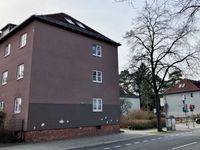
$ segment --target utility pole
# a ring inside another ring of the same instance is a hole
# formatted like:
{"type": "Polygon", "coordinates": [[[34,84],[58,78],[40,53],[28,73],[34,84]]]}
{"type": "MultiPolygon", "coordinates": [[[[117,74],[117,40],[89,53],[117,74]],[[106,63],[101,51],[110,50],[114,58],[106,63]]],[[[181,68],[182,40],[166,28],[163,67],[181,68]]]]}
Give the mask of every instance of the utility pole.
{"type": "Polygon", "coordinates": [[[194,119],[193,112],[195,108],[195,105],[190,104],[189,106],[191,113],[193,125],[194,128],[195,126],[194,119]]]}
{"type": "Polygon", "coordinates": [[[187,115],[188,111],[188,107],[186,103],[186,95],[183,95],[183,100],[182,98],[183,106],[182,110],[185,114],[186,126],[188,126],[189,129],[189,124],[187,115]]]}

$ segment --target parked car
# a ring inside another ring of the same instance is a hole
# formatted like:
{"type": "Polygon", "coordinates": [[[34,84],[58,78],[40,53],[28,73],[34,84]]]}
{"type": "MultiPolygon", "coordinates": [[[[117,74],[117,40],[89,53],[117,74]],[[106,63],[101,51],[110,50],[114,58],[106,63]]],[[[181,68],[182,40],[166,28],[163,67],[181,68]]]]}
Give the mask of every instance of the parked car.
{"type": "Polygon", "coordinates": [[[200,124],[200,118],[197,118],[195,122],[198,124],[200,124]]]}

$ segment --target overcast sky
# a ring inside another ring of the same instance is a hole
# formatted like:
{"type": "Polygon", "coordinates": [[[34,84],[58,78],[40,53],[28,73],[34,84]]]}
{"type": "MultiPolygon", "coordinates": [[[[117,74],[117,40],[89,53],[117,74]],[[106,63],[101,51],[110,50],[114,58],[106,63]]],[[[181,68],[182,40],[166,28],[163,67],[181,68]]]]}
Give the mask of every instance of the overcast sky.
{"type": "Polygon", "coordinates": [[[128,31],[131,29],[131,25],[136,13],[141,6],[140,2],[135,2],[135,8],[133,9],[129,4],[125,3],[116,3],[115,0],[1,0],[0,5],[0,28],[4,27],[7,23],[11,23],[18,24],[20,23],[29,17],[34,14],[43,14],[63,12],[68,14],[84,23],[103,34],[116,41],[122,44],[119,48],[119,69],[122,70],[126,67],[128,63],[127,59],[128,59],[129,50],[123,37],[126,31],[128,31]]]}

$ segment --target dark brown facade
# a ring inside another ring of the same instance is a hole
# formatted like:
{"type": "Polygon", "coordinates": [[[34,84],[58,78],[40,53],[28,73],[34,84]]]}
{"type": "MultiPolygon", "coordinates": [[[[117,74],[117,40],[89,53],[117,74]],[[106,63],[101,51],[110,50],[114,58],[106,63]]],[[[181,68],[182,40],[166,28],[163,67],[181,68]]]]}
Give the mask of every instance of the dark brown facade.
{"type": "MultiPolygon", "coordinates": [[[[0,102],[4,100],[4,111],[8,114],[7,120],[13,119],[20,119],[24,120],[24,125],[23,129],[26,133],[36,131],[47,130],[70,129],[74,128],[91,127],[110,126],[119,124],[119,97],[117,48],[118,44],[98,33],[85,25],[85,28],[77,27],[73,29],[69,23],[63,27],[53,24],[55,19],[59,19],[60,22],[65,23],[62,17],[70,17],[63,14],[57,14],[52,17],[45,16],[46,21],[32,17],[28,19],[10,33],[4,37],[0,38],[0,69],[1,73],[6,70],[8,71],[8,81],[6,85],[0,85],[0,102]],[[92,106],[93,98],[102,98],[103,108],[101,112],[93,112],[92,106]],[[92,81],[92,70],[100,70],[102,73],[102,83],[96,83],[92,81]],[[21,112],[18,114],[14,114],[14,99],[21,96],[22,100],[21,112]],[[24,76],[21,80],[16,80],[16,70],[18,65],[24,63],[24,76]],[[102,57],[97,57],[92,54],[92,45],[97,44],[102,47],[102,57]],[[25,47],[19,49],[19,38],[23,33],[27,33],[27,42],[25,47]],[[5,46],[11,42],[11,52],[9,56],[4,57],[4,52],[5,46]],[[71,28],[63,28],[68,26],[71,28]]],[[[75,22],[78,20],[71,19],[75,22]]]]}

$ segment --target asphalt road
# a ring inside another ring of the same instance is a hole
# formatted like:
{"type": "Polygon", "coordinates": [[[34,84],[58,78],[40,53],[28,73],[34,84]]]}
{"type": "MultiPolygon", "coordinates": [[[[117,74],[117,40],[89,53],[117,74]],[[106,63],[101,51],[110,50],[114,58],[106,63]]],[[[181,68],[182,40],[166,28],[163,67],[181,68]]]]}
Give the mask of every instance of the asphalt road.
{"type": "Polygon", "coordinates": [[[123,150],[200,150],[200,130],[198,129],[196,129],[196,130],[184,132],[167,134],[146,136],[141,137],[123,141],[110,143],[108,144],[103,144],[90,147],[87,147],[75,149],[73,150],[118,150],[116,149],[123,150]]]}

